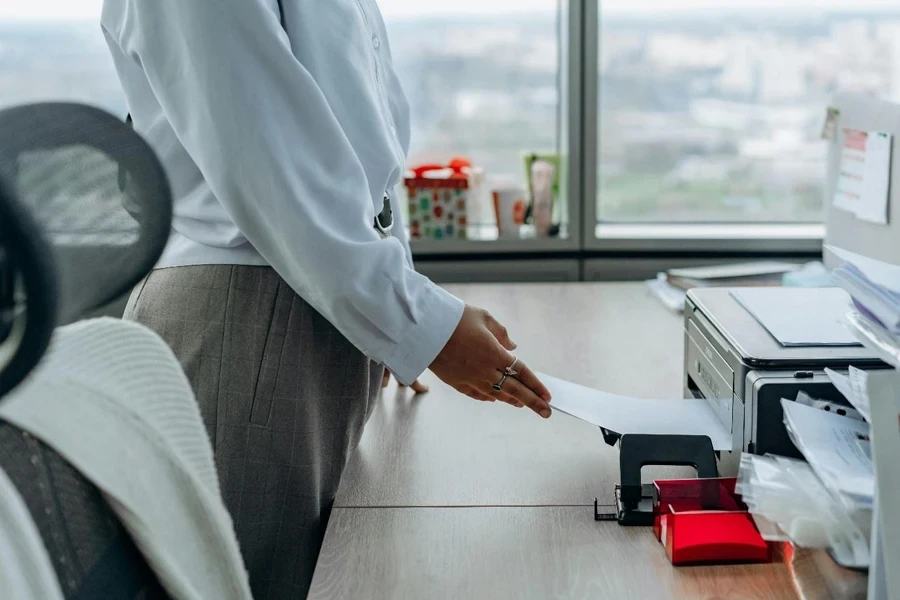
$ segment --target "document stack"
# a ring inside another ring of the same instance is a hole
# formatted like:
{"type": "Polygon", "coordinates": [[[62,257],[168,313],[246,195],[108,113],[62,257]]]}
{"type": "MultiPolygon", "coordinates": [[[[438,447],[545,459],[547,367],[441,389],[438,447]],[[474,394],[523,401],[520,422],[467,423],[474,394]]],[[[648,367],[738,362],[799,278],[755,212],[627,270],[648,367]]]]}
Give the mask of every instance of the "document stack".
{"type": "Polygon", "coordinates": [[[828,287],[833,286],[826,269],[821,262],[813,262],[802,265],[791,263],[772,261],[760,261],[740,264],[678,269],[673,269],[658,273],[656,278],[646,281],[647,288],[669,309],[678,312],[683,312],[687,290],[696,288],[719,287],[779,287],[828,287]]]}
{"type": "Polygon", "coordinates": [[[893,369],[869,373],[865,378],[851,371],[846,381],[839,379],[840,385],[836,384],[860,412],[867,416],[872,428],[871,449],[875,476],[873,534],[869,598],[900,597],[900,572],[886,566],[900,564],[900,512],[895,509],[900,499],[900,431],[897,426],[900,421],[900,350],[900,267],[830,246],[830,251],[844,264],[833,272],[834,281],[851,295],[853,306],[847,318],[851,331],[893,369]]]}
{"type": "Polygon", "coordinates": [[[759,456],[743,454],[736,491],[742,495],[764,538],[770,541],[789,541],[800,548],[827,548],[837,563],[847,568],[864,568],[870,565],[870,541],[875,482],[871,453],[869,424],[854,410],[847,415],[837,414],[828,403],[814,400],[801,394],[797,401],[783,400],[785,426],[792,440],[805,458],[806,462],[778,456],[759,456]]]}
{"type": "Polygon", "coordinates": [[[836,284],[850,294],[853,304],[853,309],[848,315],[849,324],[854,334],[868,347],[877,352],[883,360],[896,367],[900,367],[900,268],[886,263],[831,246],[828,250],[845,263],[833,272],[833,278],[836,284]]]}
{"type": "Polygon", "coordinates": [[[832,273],[834,283],[850,294],[846,322],[855,337],[891,367],[866,371],[851,367],[847,372],[825,371],[837,390],[848,400],[852,408],[799,395],[795,400],[782,400],[785,428],[806,462],[775,456],[743,455],[737,488],[767,539],[790,541],[800,548],[826,548],[837,563],[850,568],[869,568],[869,599],[900,597],[900,573],[885,566],[900,564],[900,511],[886,510],[900,501],[900,373],[900,267],[835,248],[828,248],[843,264],[832,273]]]}

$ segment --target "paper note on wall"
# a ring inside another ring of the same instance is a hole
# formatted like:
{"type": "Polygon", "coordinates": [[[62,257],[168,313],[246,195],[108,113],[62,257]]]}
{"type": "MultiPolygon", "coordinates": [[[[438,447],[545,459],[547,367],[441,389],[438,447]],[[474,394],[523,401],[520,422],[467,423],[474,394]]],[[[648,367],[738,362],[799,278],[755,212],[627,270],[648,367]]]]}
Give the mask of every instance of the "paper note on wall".
{"type": "Polygon", "coordinates": [[[859,219],[880,224],[888,224],[888,217],[892,140],[892,134],[880,132],[867,132],[844,128],[839,174],[833,202],[836,207],[852,213],[859,219]]]}
{"type": "Polygon", "coordinates": [[[721,423],[706,399],[677,399],[670,400],[642,399],[612,394],[582,386],[539,373],[538,376],[551,392],[553,399],[551,406],[555,409],[619,434],[655,434],[708,435],[715,450],[732,450],[731,430],[721,423]]]}

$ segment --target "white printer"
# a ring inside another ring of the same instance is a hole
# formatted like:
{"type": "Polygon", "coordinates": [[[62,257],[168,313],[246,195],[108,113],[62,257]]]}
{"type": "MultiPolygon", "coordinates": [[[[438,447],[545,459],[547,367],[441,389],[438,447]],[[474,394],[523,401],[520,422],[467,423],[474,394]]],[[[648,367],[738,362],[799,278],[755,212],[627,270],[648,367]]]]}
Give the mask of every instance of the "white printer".
{"type": "Polygon", "coordinates": [[[688,291],[684,315],[685,338],[684,397],[706,398],[721,422],[731,432],[733,452],[768,453],[799,457],[783,425],[782,397],[793,401],[802,390],[814,398],[847,404],[824,372],[825,367],[845,372],[850,365],[865,369],[886,367],[871,351],[861,346],[783,346],[736,300],[728,288],[701,288],[688,291]]]}

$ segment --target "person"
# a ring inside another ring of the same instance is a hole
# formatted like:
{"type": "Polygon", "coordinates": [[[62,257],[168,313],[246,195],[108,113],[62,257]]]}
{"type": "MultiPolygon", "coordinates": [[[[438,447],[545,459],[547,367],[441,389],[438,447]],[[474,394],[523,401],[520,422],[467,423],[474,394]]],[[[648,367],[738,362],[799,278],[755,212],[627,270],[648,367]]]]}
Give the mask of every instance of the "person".
{"type": "Polygon", "coordinates": [[[483,309],[469,306],[415,271],[403,223],[391,208],[394,190],[403,175],[410,136],[409,108],[393,68],[385,26],[374,0],[104,0],[101,23],[137,131],[144,135],[166,166],[176,198],[171,238],[159,266],[133,292],[125,314],[157,331],[173,348],[193,385],[214,448],[224,501],[232,514],[255,598],[297,598],[308,590],[327,519],[345,464],[358,442],[387,368],[401,384],[414,385],[426,369],[460,392],[480,401],[500,401],[551,417],[550,393],[529,368],[512,354],[516,347],[506,329],[483,309]]]}

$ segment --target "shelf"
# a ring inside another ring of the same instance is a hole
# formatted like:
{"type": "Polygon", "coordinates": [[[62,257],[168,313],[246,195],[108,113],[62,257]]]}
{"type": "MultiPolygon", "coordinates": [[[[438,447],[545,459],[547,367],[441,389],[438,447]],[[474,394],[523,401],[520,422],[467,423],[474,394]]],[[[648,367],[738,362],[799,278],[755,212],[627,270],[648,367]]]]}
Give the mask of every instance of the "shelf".
{"type": "Polygon", "coordinates": [[[721,253],[736,252],[789,254],[794,253],[821,253],[825,230],[823,224],[711,224],[601,223],[596,225],[593,238],[587,241],[587,250],[599,251],[668,253],[679,252],[721,253]]]}
{"type": "Polygon", "coordinates": [[[485,255],[574,252],[579,250],[578,240],[571,237],[538,238],[533,235],[533,231],[525,227],[522,238],[499,238],[496,226],[483,226],[469,229],[469,239],[410,239],[410,246],[415,257],[473,255],[485,255]]]}
{"type": "Polygon", "coordinates": [[[465,240],[411,240],[411,247],[414,257],[470,254],[487,255],[536,253],[559,253],[577,251],[578,245],[577,240],[562,238],[536,238],[534,239],[499,239],[491,241],[465,240]]]}
{"type": "Polygon", "coordinates": [[[467,255],[497,256],[506,254],[577,253],[587,256],[598,253],[635,253],[660,255],[679,254],[725,255],[731,253],[778,255],[821,255],[825,226],[814,224],[648,224],[603,223],[597,225],[594,236],[582,247],[579,240],[573,237],[537,238],[526,228],[521,238],[498,238],[496,226],[484,226],[470,229],[470,239],[413,239],[411,245],[414,255],[422,258],[467,255]]]}

